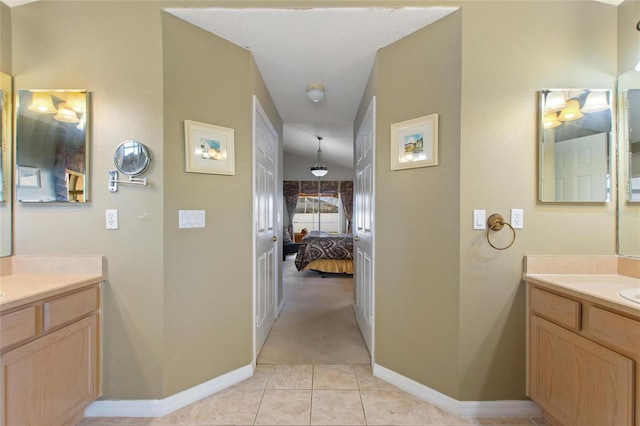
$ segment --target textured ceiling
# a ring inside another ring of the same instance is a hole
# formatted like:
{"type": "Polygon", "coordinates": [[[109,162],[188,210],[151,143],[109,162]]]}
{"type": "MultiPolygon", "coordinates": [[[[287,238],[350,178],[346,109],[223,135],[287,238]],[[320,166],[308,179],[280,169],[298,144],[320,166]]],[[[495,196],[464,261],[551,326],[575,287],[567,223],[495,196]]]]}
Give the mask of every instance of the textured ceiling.
{"type": "Polygon", "coordinates": [[[323,137],[322,146],[325,161],[345,167],[352,168],[353,122],[374,62],[377,50],[448,15],[458,8],[449,7],[391,9],[385,8],[265,9],[225,9],[215,8],[193,9],[167,9],[167,12],[251,51],[285,125],[283,138],[285,151],[313,158],[317,150],[316,134],[323,137]],[[313,103],[306,98],[306,86],[319,82],[325,86],[325,101],[313,103]]]}

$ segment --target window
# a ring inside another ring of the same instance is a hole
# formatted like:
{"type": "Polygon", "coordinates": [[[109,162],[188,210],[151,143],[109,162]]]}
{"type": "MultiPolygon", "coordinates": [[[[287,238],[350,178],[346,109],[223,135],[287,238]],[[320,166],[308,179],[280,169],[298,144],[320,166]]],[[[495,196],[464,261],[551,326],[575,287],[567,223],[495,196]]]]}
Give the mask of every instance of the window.
{"type": "Polygon", "coordinates": [[[293,224],[294,228],[294,232],[300,232],[304,227],[309,231],[314,230],[319,230],[339,233],[341,228],[342,206],[340,198],[336,195],[301,194],[298,198],[293,224]]]}

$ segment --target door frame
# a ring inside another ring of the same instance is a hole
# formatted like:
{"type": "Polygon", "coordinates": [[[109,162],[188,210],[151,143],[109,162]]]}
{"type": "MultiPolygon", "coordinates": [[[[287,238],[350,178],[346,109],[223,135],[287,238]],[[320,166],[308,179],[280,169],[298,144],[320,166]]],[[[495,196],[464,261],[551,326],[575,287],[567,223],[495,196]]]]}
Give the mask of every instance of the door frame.
{"type": "MultiPolygon", "coordinates": [[[[274,179],[276,183],[276,191],[279,187],[278,183],[281,179],[279,167],[280,157],[280,136],[273,126],[268,116],[261,105],[257,96],[253,94],[252,101],[252,143],[251,147],[252,151],[252,199],[256,200],[256,136],[257,118],[259,114],[277,138],[277,145],[274,151],[274,179]]],[[[257,328],[256,319],[257,311],[256,307],[258,293],[256,275],[257,254],[256,231],[256,219],[255,200],[252,203],[252,227],[253,231],[252,248],[252,315],[251,319],[252,327],[252,367],[255,372],[257,357],[257,328]]],[[[279,260],[282,255],[280,245],[276,243],[274,259],[274,271],[275,277],[273,281],[274,289],[274,319],[278,319],[279,309],[279,294],[278,290],[282,266],[279,260]]],[[[274,201],[274,233],[280,242],[282,238],[282,216],[281,212],[282,206],[276,192],[274,201]]]]}

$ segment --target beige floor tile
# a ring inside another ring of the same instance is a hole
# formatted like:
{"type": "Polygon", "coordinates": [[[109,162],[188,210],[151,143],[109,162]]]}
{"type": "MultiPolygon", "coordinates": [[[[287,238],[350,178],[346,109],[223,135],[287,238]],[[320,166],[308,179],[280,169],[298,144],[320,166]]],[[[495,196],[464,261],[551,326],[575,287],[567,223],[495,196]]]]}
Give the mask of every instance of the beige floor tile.
{"type": "Polygon", "coordinates": [[[401,391],[397,391],[382,389],[360,389],[366,420],[368,425],[421,425],[422,423],[418,414],[414,407],[414,397],[401,391]]]}
{"type": "Polygon", "coordinates": [[[312,389],[313,365],[274,365],[272,368],[267,385],[267,389],[312,389]]]}
{"type": "Polygon", "coordinates": [[[78,424],[78,426],[107,426],[134,425],[138,426],[147,425],[151,425],[157,419],[151,418],[127,417],[84,417],[78,424]]]}
{"type": "Polygon", "coordinates": [[[183,408],[160,419],[154,425],[250,425],[254,423],[264,391],[263,390],[241,389],[230,388],[183,408]]]}
{"type": "Polygon", "coordinates": [[[255,422],[256,425],[307,425],[310,423],[311,409],[311,390],[266,390],[255,422]]]}
{"type": "Polygon", "coordinates": [[[373,376],[371,367],[367,365],[355,365],[354,367],[359,387],[361,390],[366,389],[372,390],[376,389],[397,390],[398,388],[378,378],[373,376]]]}
{"type": "Polygon", "coordinates": [[[366,424],[359,390],[313,390],[312,401],[311,425],[364,425],[366,424]]]}
{"type": "Polygon", "coordinates": [[[270,374],[273,368],[273,365],[257,365],[254,374],[251,378],[245,380],[235,385],[234,388],[239,389],[265,389],[267,385],[270,374]]]}
{"type": "Polygon", "coordinates": [[[347,389],[358,390],[358,383],[355,371],[354,366],[350,365],[314,365],[313,380],[313,389],[347,389]]]}

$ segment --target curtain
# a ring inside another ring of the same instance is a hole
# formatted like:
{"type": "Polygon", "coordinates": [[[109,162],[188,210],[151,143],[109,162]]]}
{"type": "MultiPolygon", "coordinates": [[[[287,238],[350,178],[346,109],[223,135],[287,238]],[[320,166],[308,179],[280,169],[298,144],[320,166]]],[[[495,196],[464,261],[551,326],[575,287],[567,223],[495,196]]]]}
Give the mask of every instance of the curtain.
{"type": "Polygon", "coordinates": [[[348,220],[347,227],[347,233],[352,235],[352,227],[353,205],[353,181],[347,181],[341,182],[340,189],[340,194],[342,201],[346,219],[348,220]]]}
{"type": "Polygon", "coordinates": [[[302,187],[301,182],[297,181],[283,181],[283,192],[285,204],[285,207],[287,210],[289,221],[287,227],[289,231],[289,235],[293,238],[293,219],[295,215],[298,198],[298,195],[301,191],[302,187]]]}

